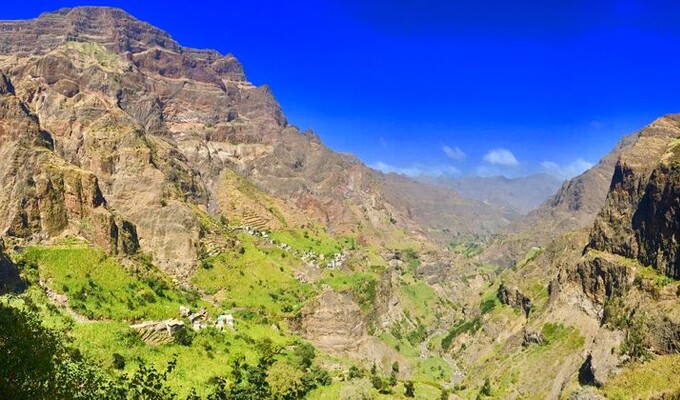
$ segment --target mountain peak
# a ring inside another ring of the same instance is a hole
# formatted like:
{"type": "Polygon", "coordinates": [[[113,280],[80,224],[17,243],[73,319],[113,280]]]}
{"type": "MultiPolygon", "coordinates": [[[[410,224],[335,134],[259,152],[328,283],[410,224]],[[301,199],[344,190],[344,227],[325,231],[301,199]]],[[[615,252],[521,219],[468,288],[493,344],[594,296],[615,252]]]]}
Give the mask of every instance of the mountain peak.
{"type": "Polygon", "coordinates": [[[182,47],[165,31],[137,19],[121,9],[108,7],[77,7],[60,9],[54,12],[43,13],[37,19],[16,21],[0,21],[0,55],[23,54],[44,55],[69,42],[90,42],[99,44],[109,51],[123,55],[141,69],[150,68],[159,74],[173,78],[191,79],[221,86],[223,80],[238,81],[246,81],[242,66],[232,54],[223,55],[214,50],[202,50],[182,47]]]}

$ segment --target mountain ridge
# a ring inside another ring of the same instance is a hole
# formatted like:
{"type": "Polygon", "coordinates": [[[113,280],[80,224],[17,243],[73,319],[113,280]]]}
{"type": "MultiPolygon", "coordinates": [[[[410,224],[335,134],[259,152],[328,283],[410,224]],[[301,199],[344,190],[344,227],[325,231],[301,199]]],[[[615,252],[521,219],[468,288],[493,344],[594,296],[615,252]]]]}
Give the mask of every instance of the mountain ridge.
{"type": "Polygon", "coordinates": [[[311,132],[304,133],[289,124],[268,86],[257,87],[247,82],[241,64],[231,55],[222,56],[214,51],[183,48],[164,32],[134,18],[120,9],[88,7],[45,13],[35,20],[0,23],[0,68],[10,76],[19,97],[37,114],[43,127],[55,137],[55,150],[62,158],[97,174],[106,198],[122,213],[129,216],[138,228],[142,249],[154,253],[160,262],[177,272],[197,263],[195,255],[200,239],[199,223],[193,212],[182,203],[187,200],[213,213],[227,206],[217,193],[223,182],[222,172],[230,168],[274,196],[284,199],[292,220],[300,220],[300,212],[333,230],[380,240],[383,232],[399,228],[425,239],[430,228],[437,230],[488,232],[506,224],[502,213],[480,203],[463,200],[453,191],[443,191],[437,204],[451,217],[443,225],[438,217],[415,212],[423,188],[413,187],[410,203],[401,202],[395,177],[382,175],[352,158],[332,152],[311,132]],[[474,209],[490,221],[483,228],[471,222],[457,207],[474,209]],[[168,230],[166,226],[189,228],[168,230]],[[147,177],[142,184],[136,176],[147,177]]]}

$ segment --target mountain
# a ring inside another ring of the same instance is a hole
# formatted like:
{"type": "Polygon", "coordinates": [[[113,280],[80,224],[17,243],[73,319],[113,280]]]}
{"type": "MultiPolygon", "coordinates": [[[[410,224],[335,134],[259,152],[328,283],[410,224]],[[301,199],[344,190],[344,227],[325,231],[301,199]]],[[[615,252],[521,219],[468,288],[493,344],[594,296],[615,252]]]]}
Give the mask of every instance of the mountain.
{"type": "MultiPolygon", "coordinates": [[[[394,229],[404,229],[419,238],[430,229],[484,233],[506,224],[502,213],[478,202],[465,200],[452,191],[433,189],[443,201],[437,203],[442,214],[456,217],[441,220],[427,215],[428,189],[418,189],[418,184],[371,170],[354,157],[332,152],[312,131],[302,132],[287,121],[268,86],[256,87],[247,81],[241,64],[233,56],[182,47],[166,33],[115,8],[83,7],[44,14],[34,20],[0,22],[0,68],[14,87],[12,94],[35,122],[35,128],[50,138],[52,155],[71,168],[89,174],[100,202],[134,225],[141,250],[152,254],[160,265],[176,274],[186,274],[197,262],[196,254],[202,246],[201,227],[194,206],[212,215],[222,215],[233,221],[257,220],[258,227],[271,229],[315,224],[332,233],[359,235],[361,240],[382,241],[394,229]],[[259,204],[243,197],[241,207],[235,207],[232,174],[244,178],[276,199],[275,204],[259,204]],[[468,212],[470,208],[490,221],[481,227],[468,212]],[[406,202],[402,195],[403,186],[415,186],[406,202]]],[[[16,231],[5,227],[5,232],[24,238],[58,234],[62,231],[30,224],[16,231]]]]}
{"type": "Polygon", "coordinates": [[[447,183],[432,184],[372,170],[352,155],[332,152],[315,133],[291,126],[269,88],[250,84],[235,56],[182,47],[166,33],[119,10],[105,7],[81,7],[46,13],[31,21],[0,21],[0,352],[0,398],[139,398],[140,392],[149,398],[330,399],[453,398],[676,398],[680,392],[680,323],[677,231],[680,116],[668,115],[623,140],[593,168],[567,182],[537,209],[518,217],[518,208],[539,197],[526,186],[543,187],[541,175],[517,181],[496,179],[458,183],[473,199],[463,197],[447,183]]]}
{"type": "Polygon", "coordinates": [[[449,178],[440,178],[434,182],[453,189],[464,197],[476,200],[523,215],[539,207],[561,187],[562,181],[552,175],[540,173],[524,177],[512,178],[507,178],[503,176],[485,177],[478,177],[472,176],[453,179],[449,178]]]}
{"type": "Polygon", "coordinates": [[[32,374],[27,358],[15,357],[6,366],[12,382],[0,382],[0,397],[50,398],[52,392],[64,398],[92,398],[108,384],[107,393],[127,393],[148,378],[149,390],[166,399],[170,393],[224,396],[225,391],[245,391],[252,398],[289,398],[297,392],[357,390],[366,382],[384,395],[411,386],[423,398],[442,395],[456,364],[446,355],[428,350],[426,342],[454,320],[440,277],[454,266],[445,245],[454,237],[491,234],[509,223],[505,211],[458,195],[455,191],[372,170],[351,155],[333,152],[311,131],[303,132],[289,123],[269,88],[250,84],[235,56],[182,47],[164,32],[115,8],[81,7],[42,14],[32,21],[0,21],[0,214],[2,221],[1,290],[13,292],[0,300],[0,322],[15,326],[0,343],[18,343],[25,354],[26,346],[46,349],[41,375],[18,379],[11,371],[32,374]],[[330,385],[357,373],[347,385],[330,385]],[[173,374],[157,375],[166,364],[173,374]],[[12,332],[34,332],[26,338],[12,332]]]}
{"type": "MultiPolygon", "coordinates": [[[[637,133],[627,136],[597,166],[565,184],[558,194],[536,211],[510,225],[509,230],[519,226],[525,229],[492,243],[480,257],[486,264],[490,253],[513,263],[495,274],[480,268],[474,259],[470,261],[476,274],[485,274],[500,303],[517,310],[514,315],[489,304],[478,323],[479,327],[471,336],[454,340],[454,347],[469,370],[478,372],[464,381],[472,386],[484,384],[483,376],[490,380],[494,392],[505,398],[523,398],[526,393],[547,398],[672,398],[678,394],[680,384],[671,372],[678,361],[678,334],[680,327],[678,316],[677,247],[673,238],[677,233],[677,157],[680,120],[677,115],[668,115],[657,120],[637,133]],[[511,254],[499,255],[500,248],[511,254]],[[513,375],[513,384],[504,380],[513,375]]],[[[462,295],[468,298],[475,296],[476,286],[462,295]]],[[[484,304],[488,292],[477,298],[484,304]]]]}
{"type": "Polygon", "coordinates": [[[589,227],[594,221],[597,214],[604,205],[616,163],[622,152],[631,147],[637,141],[638,133],[624,136],[615,147],[594,166],[580,175],[564,182],[559,190],[545,201],[539,208],[530,212],[525,216],[517,219],[500,230],[501,238],[486,248],[484,257],[487,261],[510,266],[522,259],[528,251],[534,247],[541,247],[564,233],[589,227]]]}

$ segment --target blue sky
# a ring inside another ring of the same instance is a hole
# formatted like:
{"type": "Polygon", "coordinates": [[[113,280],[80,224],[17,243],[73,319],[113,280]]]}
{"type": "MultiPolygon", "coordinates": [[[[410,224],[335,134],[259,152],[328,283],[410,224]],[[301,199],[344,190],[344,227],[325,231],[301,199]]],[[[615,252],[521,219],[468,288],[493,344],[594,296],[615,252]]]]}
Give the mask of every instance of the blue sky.
{"type": "Polygon", "coordinates": [[[35,1],[11,2],[0,9],[0,19],[33,18],[41,12],[74,5],[109,5],[121,8],[165,30],[184,46],[216,49],[224,53],[233,53],[244,65],[251,82],[270,85],[290,121],[302,129],[313,128],[330,148],[354,153],[369,165],[412,175],[504,174],[511,177],[545,170],[561,177],[573,176],[607,153],[623,135],[637,130],[665,113],[680,112],[680,2],[627,0],[613,1],[554,0],[472,1],[333,0],[316,2],[258,0],[209,2],[107,1],[35,1]]]}

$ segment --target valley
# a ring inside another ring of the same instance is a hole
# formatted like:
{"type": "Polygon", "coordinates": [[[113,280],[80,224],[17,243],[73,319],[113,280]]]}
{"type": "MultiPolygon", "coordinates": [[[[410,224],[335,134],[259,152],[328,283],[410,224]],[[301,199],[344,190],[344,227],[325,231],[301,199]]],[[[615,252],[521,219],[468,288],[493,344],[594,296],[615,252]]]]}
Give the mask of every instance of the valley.
{"type": "Polygon", "coordinates": [[[314,133],[290,124],[269,87],[252,85],[234,55],[182,47],[169,34],[116,8],[80,7],[45,13],[33,20],[0,21],[0,350],[0,398],[35,399],[408,399],[672,399],[680,396],[680,275],[678,245],[680,116],[667,115],[626,137],[594,167],[565,182],[541,175],[521,180],[494,178],[436,182],[374,171],[352,155],[334,152],[314,133]]]}

